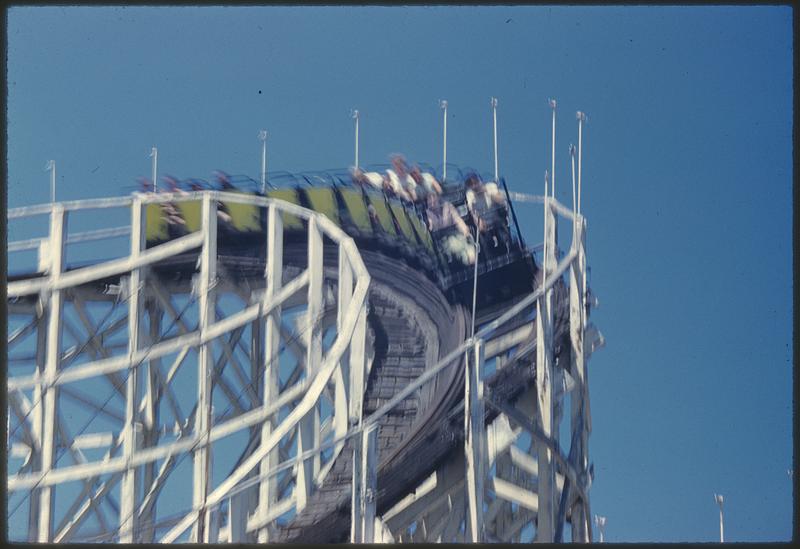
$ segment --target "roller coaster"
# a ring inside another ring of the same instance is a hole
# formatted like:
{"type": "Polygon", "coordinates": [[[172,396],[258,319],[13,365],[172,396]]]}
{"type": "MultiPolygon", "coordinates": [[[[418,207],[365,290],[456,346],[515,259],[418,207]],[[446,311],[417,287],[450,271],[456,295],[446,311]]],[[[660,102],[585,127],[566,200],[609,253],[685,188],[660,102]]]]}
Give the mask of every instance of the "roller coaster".
{"type": "MultiPolygon", "coordinates": [[[[345,171],[272,175],[263,194],[254,180],[233,177],[222,189],[196,179],[166,192],[38,205],[8,211],[9,224],[50,217],[46,236],[8,243],[9,255],[38,251],[37,267],[8,275],[9,373],[8,385],[9,520],[25,525],[15,539],[44,542],[445,542],[592,541],[588,491],[594,474],[587,454],[591,420],[586,362],[603,338],[587,320],[594,301],[586,279],[586,224],[577,201],[570,210],[551,197],[509,193],[504,180],[499,181],[509,205],[507,245],[500,251],[479,253],[475,266],[456,265],[444,255],[419,206],[354,185],[345,171]],[[530,250],[522,240],[513,200],[528,200],[543,204],[545,232],[543,246],[530,250]],[[571,223],[572,243],[566,252],[555,245],[559,219],[571,223]],[[180,225],[167,223],[167,207],[180,212],[180,225]],[[83,246],[87,260],[71,260],[70,255],[83,246]],[[123,216],[131,220],[123,226],[105,226],[123,216]]],[[[460,173],[452,168],[443,193],[468,222],[460,173]]]]}

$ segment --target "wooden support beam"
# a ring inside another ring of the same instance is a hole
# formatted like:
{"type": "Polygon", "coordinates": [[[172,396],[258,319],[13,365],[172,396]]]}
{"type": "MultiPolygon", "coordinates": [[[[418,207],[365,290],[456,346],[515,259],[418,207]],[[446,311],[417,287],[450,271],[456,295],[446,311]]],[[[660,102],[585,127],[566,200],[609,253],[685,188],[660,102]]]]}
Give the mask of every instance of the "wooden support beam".
{"type": "Polygon", "coordinates": [[[376,514],[377,475],[377,424],[370,424],[362,431],[360,439],[354,444],[353,463],[353,489],[351,505],[351,543],[374,543],[375,534],[374,525],[376,514]]]}
{"type": "MultiPolygon", "coordinates": [[[[265,334],[264,355],[262,364],[263,372],[263,402],[265,406],[277,397],[280,391],[279,370],[279,360],[281,317],[281,307],[276,307],[265,317],[265,334]]],[[[265,276],[266,280],[265,299],[271,299],[282,287],[283,261],[283,227],[281,215],[275,205],[270,205],[268,212],[267,243],[265,276]]],[[[259,470],[262,479],[259,485],[257,514],[259,521],[266,524],[266,517],[279,498],[278,478],[268,476],[267,473],[279,463],[279,448],[270,452],[260,461],[259,470]]],[[[273,417],[262,422],[261,433],[261,440],[267,440],[275,427],[276,421],[273,417]]],[[[269,541],[269,531],[265,526],[258,530],[258,543],[265,543],[269,541]]]]}
{"type": "MultiPolygon", "coordinates": [[[[126,391],[126,408],[125,421],[122,431],[123,455],[129,463],[133,458],[141,438],[141,425],[138,414],[138,406],[140,394],[140,368],[131,368],[128,372],[126,391]]],[[[138,504],[140,473],[135,467],[128,467],[123,475],[120,496],[120,543],[132,543],[137,541],[136,509],[138,504]]],[[[140,349],[140,331],[142,327],[143,297],[142,291],[144,276],[143,268],[134,268],[131,272],[126,286],[129,293],[128,306],[128,353],[131,357],[140,349]]],[[[135,197],[132,203],[131,234],[131,259],[137,261],[145,246],[145,207],[140,197],[135,197]]]]}
{"type": "MultiPolygon", "coordinates": [[[[307,379],[313,379],[318,372],[322,361],[322,335],[320,318],[322,310],[323,290],[323,247],[322,234],[318,226],[317,217],[312,215],[308,222],[308,268],[309,278],[307,308],[305,319],[307,339],[307,349],[305,365],[307,379]]],[[[297,498],[297,512],[303,510],[314,487],[314,481],[320,469],[320,456],[317,452],[313,457],[307,458],[298,466],[296,494],[297,498]]],[[[315,403],[299,423],[298,454],[302,454],[319,446],[320,413],[318,403],[315,403]]]]}
{"type": "Polygon", "coordinates": [[[467,365],[467,371],[465,377],[465,394],[464,398],[465,408],[465,472],[467,491],[467,524],[468,532],[467,539],[475,544],[483,540],[483,510],[484,480],[486,472],[486,458],[483,397],[483,384],[481,378],[481,372],[483,364],[483,341],[475,341],[474,347],[469,351],[465,361],[467,365]]]}
{"type": "MultiPolygon", "coordinates": [[[[58,389],[53,383],[59,371],[62,333],[61,321],[63,309],[63,290],[57,289],[56,285],[60,279],[64,266],[65,247],[64,243],[67,226],[67,215],[60,203],[52,206],[49,241],[50,253],[50,284],[51,292],[47,303],[48,309],[46,358],[44,372],[44,384],[42,397],[43,407],[41,431],[42,436],[41,449],[41,472],[46,475],[55,465],[55,431],[57,408],[58,389]]],[[[53,541],[54,486],[44,486],[39,491],[39,504],[38,543],[48,543],[53,541]]]]}
{"type": "MultiPolygon", "coordinates": [[[[204,333],[215,320],[215,291],[213,287],[216,281],[217,247],[217,202],[208,194],[204,194],[202,202],[202,231],[203,237],[198,284],[199,318],[199,331],[204,333]]],[[[209,527],[210,511],[204,507],[209,490],[211,467],[211,449],[209,445],[201,445],[194,450],[193,485],[193,509],[199,509],[192,531],[191,539],[195,542],[209,542],[210,531],[209,527]]],[[[212,342],[208,341],[199,346],[197,408],[195,424],[195,433],[199,438],[208,434],[212,417],[211,404],[213,361],[212,342]]]]}

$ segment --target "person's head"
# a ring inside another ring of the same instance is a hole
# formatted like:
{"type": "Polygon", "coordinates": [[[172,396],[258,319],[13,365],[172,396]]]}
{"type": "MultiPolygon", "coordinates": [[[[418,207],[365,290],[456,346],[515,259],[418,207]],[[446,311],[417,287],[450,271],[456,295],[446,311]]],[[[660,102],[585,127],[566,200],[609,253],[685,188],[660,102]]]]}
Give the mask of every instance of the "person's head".
{"type": "Polygon", "coordinates": [[[482,186],[480,178],[476,173],[472,172],[467,175],[465,182],[465,187],[469,190],[473,190],[474,192],[478,192],[482,186]]]}
{"type": "Polygon", "coordinates": [[[170,192],[175,192],[178,188],[178,180],[174,177],[170,175],[165,175],[163,178],[166,188],[170,192]]]}
{"type": "Polygon", "coordinates": [[[422,182],[422,175],[419,166],[415,165],[410,169],[409,173],[414,180],[417,184],[421,184],[422,182]]]}
{"type": "Polygon", "coordinates": [[[226,172],[218,170],[213,173],[218,184],[224,189],[228,189],[233,188],[233,186],[230,180],[230,176],[226,172]]]}
{"type": "Polygon", "coordinates": [[[440,198],[437,193],[433,192],[434,193],[427,193],[426,198],[426,203],[428,208],[432,209],[437,207],[440,203],[440,198]]]}
{"type": "Polygon", "coordinates": [[[143,177],[138,177],[137,181],[142,192],[151,192],[153,189],[153,185],[151,181],[147,178],[143,177]]]}
{"type": "Polygon", "coordinates": [[[407,165],[405,159],[402,155],[398,154],[393,154],[391,157],[391,163],[394,169],[398,174],[398,175],[402,175],[408,172],[407,165]]]}

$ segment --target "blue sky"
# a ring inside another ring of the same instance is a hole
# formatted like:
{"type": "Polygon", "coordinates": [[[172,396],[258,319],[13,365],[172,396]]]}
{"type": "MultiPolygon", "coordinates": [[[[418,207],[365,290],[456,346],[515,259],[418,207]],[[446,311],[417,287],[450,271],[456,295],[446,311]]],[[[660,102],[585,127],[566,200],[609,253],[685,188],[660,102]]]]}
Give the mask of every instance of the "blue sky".
{"type": "MultiPolygon", "coordinates": [[[[792,495],[787,469],[792,466],[791,251],[792,10],[787,6],[637,7],[472,6],[468,7],[277,7],[131,8],[27,7],[8,10],[8,207],[49,201],[49,176],[41,169],[51,157],[58,163],[58,199],[121,195],[150,170],[149,147],[158,146],[160,173],[208,178],[215,168],[258,177],[260,159],[259,128],[269,130],[269,170],[298,171],[347,167],[353,158],[352,107],[361,111],[361,162],[382,163],[392,151],[435,165],[441,161],[441,114],[437,100],[448,99],[448,162],[492,170],[490,96],[498,97],[500,169],[512,190],[542,194],[544,170],[550,166],[550,96],[558,99],[557,198],[570,204],[568,144],[577,141],[576,109],[590,115],[584,134],[583,208],[587,218],[591,284],[602,305],[592,316],[608,342],[590,361],[593,430],[589,446],[597,477],[591,491],[593,513],[607,516],[607,541],[714,541],[719,536],[714,492],[725,494],[726,541],[786,540],[791,537],[792,495]]],[[[541,208],[522,204],[517,210],[529,242],[541,239],[541,208]]],[[[9,227],[11,240],[31,236],[9,227]]]]}

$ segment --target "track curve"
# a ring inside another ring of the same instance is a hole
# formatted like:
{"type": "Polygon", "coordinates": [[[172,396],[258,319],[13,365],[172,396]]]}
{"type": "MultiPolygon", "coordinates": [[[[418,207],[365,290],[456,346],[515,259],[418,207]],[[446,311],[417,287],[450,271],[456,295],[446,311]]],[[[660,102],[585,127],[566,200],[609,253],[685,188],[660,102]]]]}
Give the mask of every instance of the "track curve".
{"type": "MultiPolygon", "coordinates": [[[[374,356],[364,395],[363,415],[368,416],[464,340],[469,323],[469,314],[463,306],[449,302],[442,291],[427,277],[401,261],[373,251],[359,250],[371,277],[367,323],[373,337],[374,356]]],[[[386,476],[409,456],[402,451],[408,443],[434,427],[459,397],[463,378],[463,365],[460,358],[444,369],[428,387],[411,395],[380,420],[378,431],[378,500],[381,504],[401,496],[404,486],[386,476]]],[[[350,525],[350,496],[351,492],[353,439],[349,439],[320,487],[310,496],[307,507],[278,532],[276,541],[313,543],[347,541],[350,525]]],[[[284,262],[303,268],[305,260],[305,250],[300,247],[287,247],[284,251],[284,262]]],[[[336,248],[325,247],[324,264],[334,264],[336,248]]]]}

